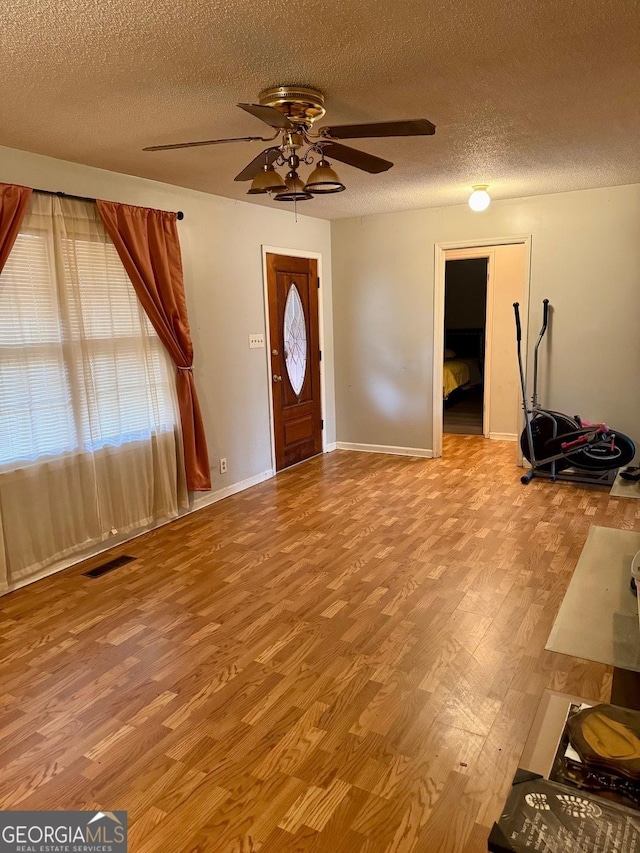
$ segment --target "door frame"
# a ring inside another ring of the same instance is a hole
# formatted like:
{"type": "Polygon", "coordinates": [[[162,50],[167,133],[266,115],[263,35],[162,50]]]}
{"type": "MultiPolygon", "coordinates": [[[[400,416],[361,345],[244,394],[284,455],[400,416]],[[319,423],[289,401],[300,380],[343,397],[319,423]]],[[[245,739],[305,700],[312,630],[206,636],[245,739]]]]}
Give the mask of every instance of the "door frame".
{"type": "MultiPolygon", "coordinates": [[[[318,252],[267,245],[261,245],[262,256],[263,290],[265,334],[265,352],[267,372],[269,411],[271,456],[271,469],[274,475],[281,472],[276,472],[275,441],[275,431],[272,372],[270,355],[271,351],[268,292],[267,254],[271,254],[316,260],[319,281],[318,296],[318,322],[319,344],[322,355],[320,362],[320,397],[321,417],[324,424],[326,416],[326,393],[325,360],[326,356],[325,347],[323,299],[323,275],[322,254],[318,252]]],[[[327,452],[326,427],[322,432],[322,453],[327,452]]]]}
{"type": "MultiPolygon", "coordinates": [[[[442,457],[443,429],[443,401],[442,396],[444,348],[445,290],[445,269],[447,260],[489,257],[489,279],[487,289],[487,309],[491,304],[494,296],[493,285],[494,248],[502,245],[525,244],[525,272],[523,286],[522,305],[523,309],[521,313],[523,334],[523,341],[526,342],[529,310],[532,235],[494,238],[485,238],[434,243],[433,365],[432,410],[433,414],[432,433],[433,458],[442,457]]],[[[485,343],[485,388],[483,420],[483,432],[488,433],[490,393],[486,383],[486,366],[489,362],[490,348],[491,344],[490,340],[485,343]]],[[[488,310],[485,325],[485,337],[490,338],[492,319],[488,310]]],[[[523,347],[523,366],[526,374],[527,346],[523,347]]],[[[522,458],[516,441],[518,463],[521,464],[522,458]]],[[[518,401],[518,411],[521,412],[521,402],[518,401]]]]}

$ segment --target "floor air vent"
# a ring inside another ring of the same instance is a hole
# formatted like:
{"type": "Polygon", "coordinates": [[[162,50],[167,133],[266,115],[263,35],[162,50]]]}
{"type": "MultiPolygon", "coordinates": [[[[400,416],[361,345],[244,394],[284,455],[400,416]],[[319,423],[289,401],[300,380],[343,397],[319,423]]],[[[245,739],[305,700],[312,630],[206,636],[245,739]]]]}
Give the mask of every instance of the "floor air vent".
{"type": "Polygon", "coordinates": [[[94,568],[83,574],[87,577],[95,578],[99,577],[120,567],[137,559],[137,558],[127,555],[123,555],[94,568]]]}

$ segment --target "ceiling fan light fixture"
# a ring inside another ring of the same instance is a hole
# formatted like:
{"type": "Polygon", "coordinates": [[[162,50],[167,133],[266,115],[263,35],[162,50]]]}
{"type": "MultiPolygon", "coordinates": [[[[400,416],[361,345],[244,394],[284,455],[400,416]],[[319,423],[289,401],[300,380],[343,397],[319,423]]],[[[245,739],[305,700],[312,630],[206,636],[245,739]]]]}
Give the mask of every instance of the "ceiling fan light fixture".
{"type": "Polygon", "coordinates": [[[291,170],[287,175],[285,179],[286,191],[276,193],[273,197],[275,201],[287,201],[294,202],[311,199],[313,197],[311,193],[306,190],[303,182],[295,170],[291,170]]]}
{"type": "Polygon", "coordinates": [[[262,135],[209,139],[148,146],[144,151],[164,151],[239,142],[260,142],[269,144],[234,177],[235,182],[251,182],[248,194],[270,194],[276,201],[293,202],[308,200],[317,195],[330,194],[344,191],[346,187],[325,156],[372,175],[380,174],[392,168],[393,162],[337,141],[370,138],[427,136],[435,133],[435,126],[425,118],[374,122],[359,124],[323,126],[314,130],[314,124],[325,115],[324,94],[314,87],[289,84],[264,89],[259,96],[259,103],[240,103],[236,105],[269,128],[269,136],[264,129],[262,135]],[[307,181],[300,179],[297,170],[301,162],[310,165],[314,163],[319,158],[307,181]],[[286,179],[276,172],[274,164],[289,168],[286,179]]]}
{"type": "Polygon", "coordinates": [[[283,192],[287,190],[287,186],[284,180],[275,170],[273,164],[265,164],[260,172],[254,177],[250,188],[246,194],[258,194],[278,192],[283,192]]]}
{"type": "Polygon", "coordinates": [[[470,208],[476,212],[481,212],[487,209],[492,199],[487,191],[489,185],[474,185],[472,188],[473,191],[469,197],[468,202],[470,208]]]}
{"type": "Polygon", "coordinates": [[[344,191],[346,187],[341,181],[338,175],[332,167],[329,161],[322,157],[315,168],[311,173],[304,188],[308,192],[315,194],[326,194],[344,191]]]}

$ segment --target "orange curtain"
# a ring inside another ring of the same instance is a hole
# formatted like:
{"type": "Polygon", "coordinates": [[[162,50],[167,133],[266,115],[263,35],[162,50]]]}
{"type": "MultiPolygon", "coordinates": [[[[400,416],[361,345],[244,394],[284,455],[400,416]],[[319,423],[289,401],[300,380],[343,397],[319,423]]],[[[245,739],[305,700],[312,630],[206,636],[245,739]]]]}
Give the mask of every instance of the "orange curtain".
{"type": "Polygon", "coordinates": [[[7,184],[0,184],[0,272],[2,271],[17,237],[32,191],[30,188],[7,184]]]}
{"type": "Polygon", "coordinates": [[[139,299],[149,319],[177,367],[177,394],[182,426],[187,486],[190,491],[205,491],[211,488],[210,470],[204,427],[193,376],[193,349],[187,314],[182,265],[175,213],[161,211],[97,200],[97,207],[109,235],[114,243],[139,299]]]}

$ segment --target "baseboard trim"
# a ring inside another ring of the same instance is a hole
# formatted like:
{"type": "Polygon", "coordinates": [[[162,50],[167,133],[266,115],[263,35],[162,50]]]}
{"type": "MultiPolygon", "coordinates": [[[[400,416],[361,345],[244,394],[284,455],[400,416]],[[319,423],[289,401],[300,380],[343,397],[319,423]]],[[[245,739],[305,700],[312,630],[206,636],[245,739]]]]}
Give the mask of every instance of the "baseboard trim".
{"type": "Polygon", "coordinates": [[[173,518],[168,518],[142,527],[131,533],[123,534],[117,534],[91,546],[87,550],[78,552],[62,559],[45,567],[39,572],[24,579],[19,580],[9,585],[7,589],[1,591],[0,595],[17,590],[75,566],[100,555],[114,548],[128,543],[152,531],[172,523],[189,514],[193,510],[189,508],[173,518]]]}
{"type": "Polygon", "coordinates": [[[517,441],[518,437],[517,434],[505,433],[494,432],[490,432],[488,437],[492,440],[507,441],[517,441]]]}
{"type": "Polygon", "coordinates": [[[331,452],[336,450],[337,448],[337,442],[333,442],[327,444],[324,449],[324,452],[331,452]]]}
{"type": "Polygon", "coordinates": [[[270,469],[259,474],[221,489],[201,495],[193,499],[189,512],[196,511],[206,507],[217,502],[261,483],[274,476],[274,471],[270,469]]]}
{"type": "Polygon", "coordinates": [[[193,500],[190,506],[174,518],[166,519],[143,527],[133,533],[115,536],[96,544],[85,551],[72,555],[46,567],[36,574],[9,585],[7,589],[0,589],[0,596],[18,589],[70,568],[120,545],[130,542],[147,533],[174,522],[223,499],[252,487],[274,476],[274,471],[270,469],[259,474],[219,490],[200,495],[193,500]]]}
{"type": "Polygon", "coordinates": [[[336,449],[362,452],[379,453],[394,455],[410,456],[424,458],[433,458],[433,450],[428,449],[404,447],[354,443],[337,441],[336,444],[336,449]]]}

